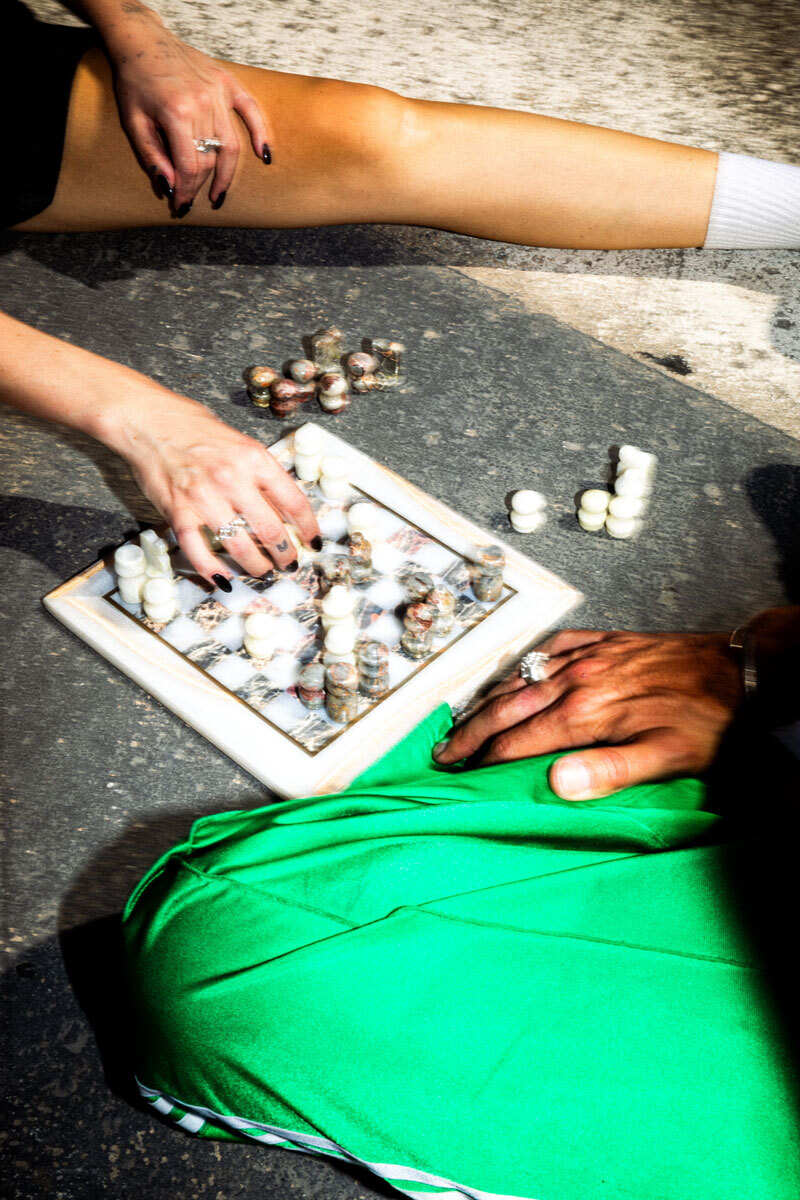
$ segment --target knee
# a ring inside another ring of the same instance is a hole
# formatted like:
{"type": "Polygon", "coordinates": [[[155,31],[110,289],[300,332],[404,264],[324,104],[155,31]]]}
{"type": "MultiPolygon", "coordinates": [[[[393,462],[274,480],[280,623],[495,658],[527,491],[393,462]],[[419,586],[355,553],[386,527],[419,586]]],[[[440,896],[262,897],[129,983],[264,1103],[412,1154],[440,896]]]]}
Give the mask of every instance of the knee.
{"type": "Polygon", "coordinates": [[[338,155],[350,169],[381,170],[389,172],[395,164],[402,163],[413,146],[422,136],[417,102],[380,87],[321,79],[319,97],[328,141],[334,141],[338,155]]]}

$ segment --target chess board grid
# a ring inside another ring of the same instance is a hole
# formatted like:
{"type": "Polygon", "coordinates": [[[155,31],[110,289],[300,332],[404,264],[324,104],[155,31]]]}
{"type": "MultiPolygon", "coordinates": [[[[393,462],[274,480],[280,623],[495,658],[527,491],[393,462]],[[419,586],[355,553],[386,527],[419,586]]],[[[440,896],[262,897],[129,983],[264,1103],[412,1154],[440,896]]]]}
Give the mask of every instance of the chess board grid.
{"type": "MultiPolygon", "coordinates": [[[[403,737],[422,718],[444,700],[456,707],[474,696],[487,681],[509,670],[522,652],[541,638],[542,633],[582,597],[575,589],[523,555],[348,444],[319,425],[324,453],[339,453],[350,461],[352,485],[405,522],[458,556],[472,558],[478,545],[494,542],[503,545],[507,556],[506,583],[513,591],[507,601],[445,648],[424,661],[390,697],[382,699],[313,756],[168,644],[104,598],[114,582],[109,563],[99,562],[43,598],[48,610],[136,682],[272,790],[284,796],[301,796],[338,790],[403,737]]],[[[269,449],[286,466],[293,456],[290,435],[269,449]]]]}

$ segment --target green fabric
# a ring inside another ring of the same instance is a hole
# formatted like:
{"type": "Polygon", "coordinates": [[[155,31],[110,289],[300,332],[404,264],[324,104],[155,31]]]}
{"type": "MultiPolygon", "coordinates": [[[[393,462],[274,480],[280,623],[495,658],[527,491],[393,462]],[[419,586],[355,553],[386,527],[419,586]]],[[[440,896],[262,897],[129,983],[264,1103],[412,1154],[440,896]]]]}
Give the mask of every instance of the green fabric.
{"type": "Polygon", "coordinates": [[[472,771],[439,769],[430,750],[447,732],[452,716],[443,706],[343,793],[206,817],[150,870],[127,903],[124,930],[138,1024],[138,1077],[144,1093],[158,1109],[200,1135],[256,1137],[270,1144],[354,1158],[413,1196],[535,1197],[539,1200],[795,1200],[800,1191],[796,1126],[780,1034],[756,954],[738,921],[727,878],[744,856],[767,853],[768,846],[725,842],[724,821],[704,809],[705,789],[693,779],[632,788],[610,800],[576,804],[559,800],[547,786],[547,770],[556,755],[472,771]]]}

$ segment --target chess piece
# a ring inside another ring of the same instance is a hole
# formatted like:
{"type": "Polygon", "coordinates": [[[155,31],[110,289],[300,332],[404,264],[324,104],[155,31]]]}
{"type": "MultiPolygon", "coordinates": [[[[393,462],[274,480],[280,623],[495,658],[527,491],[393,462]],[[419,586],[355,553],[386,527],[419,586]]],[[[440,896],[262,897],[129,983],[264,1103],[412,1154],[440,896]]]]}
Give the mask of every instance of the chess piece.
{"type": "Polygon", "coordinates": [[[619,539],[624,539],[629,538],[635,534],[639,528],[640,522],[634,519],[627,520],[608,515],[605,521],[606,532],[612,537],[619,539]]]}
{"type": "Polygon", "coordinates": [[[144,585],[148,577],[146,571],[146,559],[144,551],[141,546],[133,544],[126,544],[116,550],[114,556],[114,564],[120,596],[124,603],[131,604],[141,604],[144,585]]]}
{"type": "Polygon", "coordinates": [[[292,379],[301,384],[306,384],[314,380],[319,373],[317,365],[309,359],[297,359],[290,362],[288,368],[289,375],[292,379]]]}
{"type": "Polygon", "coordinates": [[[269,613],[256,612],[246,616],[244,628],[244,647],[246,651],[252,658],[263,659],[271,658],[277,646],[278,637],[275,625],[275,620],[269,613]]]}
{"type": "Polygon", "coordinates": [[[657,456],[632,445],[622,445],[619,450],[617,471],[621,472],[630,468],[639,469],[650,475],[654,475],[657,462],[657,456]]]}
{"type": "Polygon", "coordinates": [[[356,666],[355,648],[356,632],[354,625],[350,623],[336,623],[331,625],[326,634],[324,644],[323,663],[326,667],[335,662],[346,662],[356,666]]]}
{"type": "Polygon", "coordinates": [[[588,489],[581,494],[577,516],[579,523],[586,531],[595,532],[603,528],[610,499],[610,494],[602,489],[588,489]]]}
{"type": "Polygon", "coordinates": [[[320,375],[333,370],[341,370],[340,362],[342,353],[342,331],[335,327],[328,329],[319,330],[311,337],[312,357],[320,375]]]}
{"type": "Polygon", "coordinates": [[[432,628],[435,617],[435,613],[432,607],[423,602],[416,602],[408,605],[403,619],[404,631],[400,640],[402,646],[410,656],[417,659],[425,657],[432,651],[432,628]]]}
{"type": "Polygon", "coordinates": [[[366,374],[358,378],[352,379],[351,384],[351,388],[354,393],[362,394],[370,392],[374,390],[380,390],[381,386],[380,382],[376,375],[372,374],[366,374]]]}
{"type": "Polygon", "coordinates": [[[479,549],[477,557],[473,585],[473,590],[477,599],[482,602],[493,602],[499,599],[502,592],[503,580],[503,572],[505,565],[505,555],[501,547],[493,544],[479,549]]]}
{"type": "Polygon", "coordinates": [[[380,699],[389,692],[389,654],[388,647],[382,642],[371,641],[362,644],[358,652],[359,686],[362,693],[372,700],[380,699]]]}
{"type": "Polygon", "coordinates": [[[326,455],[321,458],[319,484],[322,493],[329,499],[340,499],[347,495],[349,488],[347,476],[347,464],[344,458],[338,455],[326,455]]]}
{"type": "Polygon", "coordinates": [[[269,407],[270,401],[270,385],[280,377],[279,372],[268,366],[251,366],[242,371],[248,396],[254,405],[261,407],[269,407]]]}
{"type": "Polygon", "coordinates": [[[293,437],[294,457],[294,468],[298,479],[307,482],[316,482],[319,476],[322,457],[322,436],[320,431],[316,426],[309,424],[302,426],[296,430],[293,437]]]}
{"type": "Polygon", "coordinates": [[[172,581],[173,577],[168,543],[152,529],[145,529],[139,536],[140,545],[144,552],[146,560],[146,573],[149,578],[164,578],[172,581]]]}
{"type": "Polygon", "coordinates": [[[325,703],[325,669],[321,664],[311,663],[302,668],[299,674],[297,688],[297,696],[305,706],[311,710],[321,709],[325,703]]]}
{"type": "Polygon", "coordinates": [[[628,496],[641,499],[649,495],[651,484],[650,473],[637,468],[631,467],[623,470],[616,478],[614,488],[617,496],[628,496]]]}
{"type": "Polygon", "coordinates": [[[611,497],[608,507],[608,515],[616,519],[627,520],[636,519],[641,516],[645,508],[645,499],[636,497],[615,495],[611,497]]]}
{"type": "Polygon", "coordinates": [[[281,377],[273,382],[270,387],[270,408],[275,416],[282,419],[292,414],[300,402],[300,395],[303,389],[296,381],[281,377]]]}
{"type": "Polygon", "coordinates": [[[145,616],[155,622],[164,623],[171,621],[176,614],[178,606],[173,581],[163,577],[152,577],[147,579],[143,587],[142,598],[145,616]]]}
{"type": "Polygon", "coordinates": [[[411,601],[416,601],[424,599],[435,586],[435,581],[431,575],[421,570],[417,570],[402,578],[402,582],[411,601]]]}
{"type": "Polygon", "coordinates": [[[403,363],[405,352],[405,347],[403,343],[386,339],[372,339],[372,348],[379,361],[379,365],[376,376],[382,389],[390,389],[398,387],[404,382],[405,378],[403,363]]]}
{"type": "Polygon", "coordinates": [[[354,584],[360,584],[369,581],[372,575],[372,543],[360,532],[353,532],[348,535],[348,551],[351,579],[354,584]]]}
{"type": "Polygon", "coordinates": [[[348,588],[353,581],[352,576],[352,561],[348,555],[342,554],[332,554],[323,559],[320,565],[323,578],[328,592],[336,585],[343,585],[348,588]]]}
{"type": "Polygon", "coordinates": [[[358,679],[358,671],[351,662],[336,662],[327,667],[325,676],[326,694],[326,711],[331,720],[340,724],[345,724],[356,718],[358,711],[358,699],[357,695],[358,679]]]}
{"type": "Polygon", "coordinates": [[[350,533],[361,533],[373,544],[378,540],[377,525],[378,510],[374,504],[367,502],[360,501],[351,505],[347,513],[348,529],[350,533]]]}
{"type": "Polygon", "coordinates": [[[351,401],[348,392],[348,382],[342,374],[329,372],[320,377],[318,386],[317,397],[321,408],[327,413],[339,413],[350,407],[351,401]]]}
{"type": "Polygon", "coordinates": [[[528,533],[536,531],[545,523],[546,517],[543,511],[546,505],[545,497],[535,490],[524,489],[514,493],[511,499],[511,510],[509,516],[510,522],[515,531],[522,533],[528,533]]]}
{"type": "Polygon", "coordinates": [[[373,355],[361,352],[350,354],[346,361],[346,366],[347,372],[352,380],[360,379],[369,375],[374,375],[379,365],[378,359],[373,355]]]}
{"type": "Polygon", "coordinates": [[[455,597],[449,590],[443,587],[434,587],[425,595],[425,603],[431,607],[434,613],[434,618],[431,630],[434,637],[443,637],[452,632],[454,621],[455,597]]]}
{"type": "Polygon", "coordinates": [[[341,584],[335,584],[321,599],[321,621],[323,629],[327,632],[335,625],[343,625],[349,628],[355,628],[353,612],[355,603],[355,597],[349,588],[341,584]]]}

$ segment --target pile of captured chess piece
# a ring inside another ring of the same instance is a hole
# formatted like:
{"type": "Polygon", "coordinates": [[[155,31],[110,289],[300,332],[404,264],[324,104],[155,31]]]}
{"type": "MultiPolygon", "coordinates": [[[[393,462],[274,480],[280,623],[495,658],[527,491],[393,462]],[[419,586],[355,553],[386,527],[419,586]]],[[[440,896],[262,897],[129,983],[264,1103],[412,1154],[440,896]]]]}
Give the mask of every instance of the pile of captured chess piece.
{"type": "Polygon", "coordinates": [[[404,343],[383,338],[375,338],[370,341],[371,352],[355,352],[345,356],[342,349],[342,332],[334,327],[318,331],[311,337],[312,357],[290,360],[285,376],[271,366],[257,365],[246,368],[243,375],[249,397],[256,406],[270,409],[275,416],[282,419],[294,413],[300,405],[316,399],[324,413],[341,413],[351,406],[351,393],[361,394],[377,390],[389,390],[399,387],[404,381],[404,343]]]}

